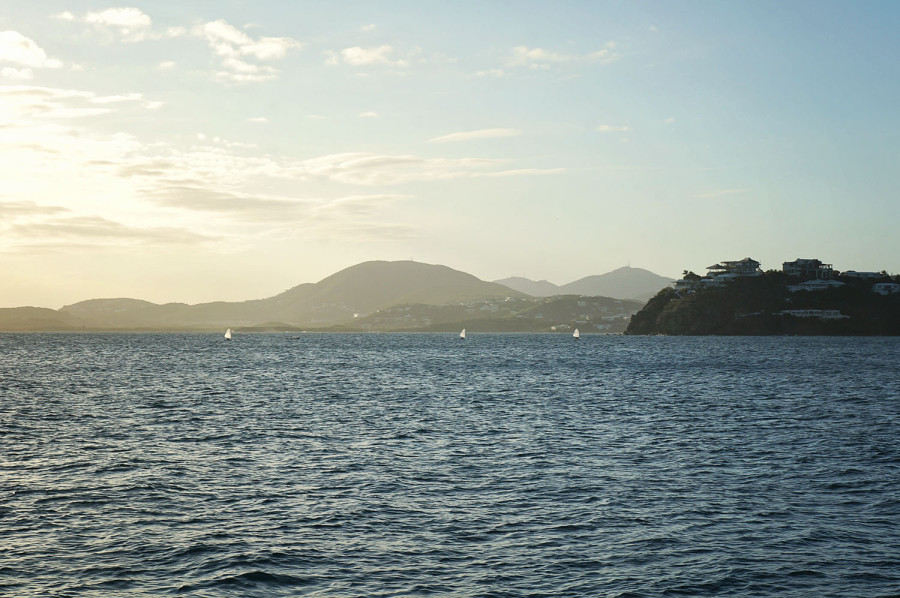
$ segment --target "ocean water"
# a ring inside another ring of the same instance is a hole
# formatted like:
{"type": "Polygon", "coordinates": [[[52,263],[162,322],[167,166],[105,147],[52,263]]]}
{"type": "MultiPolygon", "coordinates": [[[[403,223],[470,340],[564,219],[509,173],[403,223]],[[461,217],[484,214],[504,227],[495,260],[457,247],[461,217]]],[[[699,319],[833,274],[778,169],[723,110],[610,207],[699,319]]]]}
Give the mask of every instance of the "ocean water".
{"type": "Polygon", "coordinates": [[[229,344],[218,334],[0,334],[0,595],[7,596],[865,596],[900,596],[900,338],[689,338],[597,336],[470,334],[466,341],[440,334],[237,335],[229,344]]]}

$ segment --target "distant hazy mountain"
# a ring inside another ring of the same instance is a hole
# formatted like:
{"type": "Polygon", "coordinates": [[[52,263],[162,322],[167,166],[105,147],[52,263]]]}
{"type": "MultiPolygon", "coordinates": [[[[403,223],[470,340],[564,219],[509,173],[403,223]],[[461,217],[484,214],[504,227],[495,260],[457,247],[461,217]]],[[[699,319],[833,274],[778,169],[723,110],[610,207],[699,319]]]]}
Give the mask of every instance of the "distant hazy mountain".
{"type": "Polygon", "coordinates": [[[406,261],[371,261],[352,266],[315,283],[301,284],[272,297],[239,302],[214,302],[190,305],[183,303],[156,304],[138,299],[93,299],[66,306],[58,311],[39,308],[0,309],[0,330],[212,330],[229,328],[324,328],[367,323],[368,329],[426,328],[442,322],[457,322],[488,318],[516,319],[514,328],[509,321],[491,324],[501,329],[558,329],[584,320],[595,330],[609,330],[612,324],[625,326],[619,320],[636,311],[638,307],[622,302],[596,304],[579,300],[558,314],[533,296],[580,295],[643,300],[668,284],[669,280],[641,269],[623,268],[604,275],[590,277],[559,287],[546,281],[534,282],[519,278],[506,279],[503,284],[483,281],[469,274],[443,266],[406,261]]]}
{"type": "Polygon", "coordinates": [[[233,302],[219,302],[191,305],[180,303],[159,304],[133,299],[93,299],[63,307],[59,312],[78,317],[87,327],[112,328],[147,328],[164,330],[171,329],[200,328],[224,325],[228,326],[227,322],[232,322],[236,325],[247,325],[258,322],[261,301],[233,302]]]}
{"type": "Polygon", "coordinates": [[[505,279],[493,281],[494,282],[535,297],[548,297],[561,294],[559,286],[550,282],[545,280],[535,281],[522,277],[511,277],[505,279]]]}
{"type": "Polygon", "coordinates": [[[483,281],[469,274],[445,266],[406,261],[370,261],[353,266],[332,275],[313,285],[301,285],[262,302],[275,320],[323,325],[344,322],[353,318],[355,314],[364,315],[380,309],[401,304],[414,304],[437,305],[477,300],[502,298],[522,294],[501,285],[483,281]]]}
{"type": "Polygon", "coordinates": [[[605,274],[589,276],[561,286],[545,281],[535,282],[526,278],[516,277],[494,281],[530,295],[543,297],[569,294],[591,296],[600,296],[645,301],[670,284],[672,279],[660,276],[645,269],[628,267],[626,266],[605,274]]]}
{"type": "Polygon", "coordinates": [[[586,277],[560,287],[563,294],[597,295],[644,301],[655,295],[658,291],[672,283],[673,279],[663,277],[644,269],[625,266],[604,274],[586,277]]]}
{"type": "Polygon", "coordinates": [[[82,326],[78,318],[71,315],[47,308],[27,307],[18,307],[16,308],[0,308],[0,330],[11,331],[56,331],[77,330],[82,326]]]}
{"type": "Polygon", "coordinates": [[[233,327],[277,323],[296,326],[330,326],[347,322],[382,308],[400,304],[437,305],[524,295],[501,285],[483,281],[471,275],[443,266],[406,261],[391,262],[373,261],[350,267],[313,284],[301,284],[271,298],[240,302],[219,302],[191,305],[176,303],[161,305],[133,299],[94,299],[63,307],[61,312],[75,317],[93,327],[116,328],[132,328],[149,327],[158,329],[233,327]]]}

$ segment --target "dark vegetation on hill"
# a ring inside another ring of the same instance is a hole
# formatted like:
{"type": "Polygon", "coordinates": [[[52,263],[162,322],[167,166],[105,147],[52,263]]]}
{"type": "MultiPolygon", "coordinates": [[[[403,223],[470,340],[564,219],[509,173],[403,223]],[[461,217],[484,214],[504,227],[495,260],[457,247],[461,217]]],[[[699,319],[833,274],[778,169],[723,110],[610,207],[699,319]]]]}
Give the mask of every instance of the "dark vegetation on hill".
{"type": "Polygon", "coordinates": [[[838,288],[816,291],[789,292],[786,285],[800,282],[776,271],[770,271],[759,277],[737,279],[723,287],[702,288],[688,294],[669,288],[663,289],[632,317],[625,334],[708,335],[900,335],[900,294],[880,295],[872,291],[872,280],[861,280],[848,277],[836,277],[846,285],[838,288]],[[777,315],[781,311],[802,309],[838,310],[849,318],[825,319],[777,315]]]}

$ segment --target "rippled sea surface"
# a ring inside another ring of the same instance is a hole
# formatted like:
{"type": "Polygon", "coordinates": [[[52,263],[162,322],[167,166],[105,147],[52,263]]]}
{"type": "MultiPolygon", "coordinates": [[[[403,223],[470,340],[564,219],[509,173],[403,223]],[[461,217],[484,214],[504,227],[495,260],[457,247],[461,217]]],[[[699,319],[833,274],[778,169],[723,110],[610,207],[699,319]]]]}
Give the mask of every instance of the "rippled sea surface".
{"type": "Polygon", "coordinates": [[[0,339],[0,596],[37,596],[890,596],[900,591],[900,338],[691,338],[541,335],[378,335],[238,335],[228,344],[220,334],[1,334],[0,339]]]}

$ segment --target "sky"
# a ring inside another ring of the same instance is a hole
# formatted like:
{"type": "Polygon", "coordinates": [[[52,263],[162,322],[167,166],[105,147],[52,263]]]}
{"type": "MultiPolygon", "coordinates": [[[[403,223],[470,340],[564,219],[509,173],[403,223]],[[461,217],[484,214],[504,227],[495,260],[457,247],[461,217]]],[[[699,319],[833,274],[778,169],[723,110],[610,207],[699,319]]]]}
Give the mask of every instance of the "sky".
{"type": "Polygon", "coordinates": [[[261,299],[367,260],[411,260],[448,266],[490,281],[516,275],[561,284],[629,265],[672,277],[722,261],[753,257],[769,270],[795,258],[819,258],[837,269],[900,271],[900,35],[900,3],[892,1],[594,1],[516,2],[181,0],[108,2],[7,0],[0,3],[0,308],[29,305],[55,308],[95,297],[132,297],[160,303],[261,299]]]}

